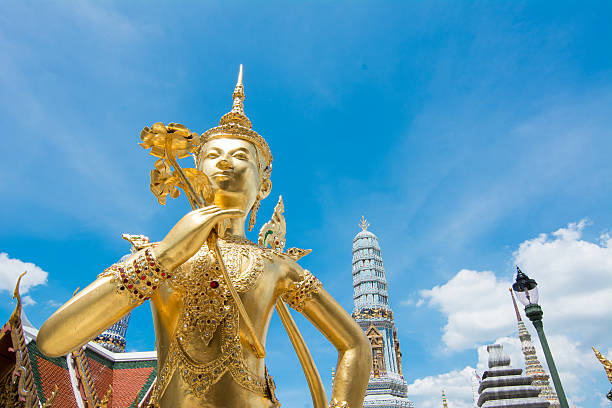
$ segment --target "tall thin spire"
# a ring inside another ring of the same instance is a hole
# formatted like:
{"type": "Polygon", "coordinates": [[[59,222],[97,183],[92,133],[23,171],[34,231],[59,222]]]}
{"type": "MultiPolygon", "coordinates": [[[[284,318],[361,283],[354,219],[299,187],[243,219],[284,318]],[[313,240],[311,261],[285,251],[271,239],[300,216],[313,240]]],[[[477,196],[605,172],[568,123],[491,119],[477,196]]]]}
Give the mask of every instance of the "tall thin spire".
{"type": "Polygon", "coordinates": [[[540,396],[544,398],[550,402],[550,408],[556,408],[560,407],[560,403],[555,392],[550,385],[548,378],[549,378],[537,357],[535,348],[531,340],[531,336],[521,318],[514,296],[512,288],[510,288],[511,296],[517,319],[519,336],[522,350],[525,359],[526,369],[526,375],[530,376],[534,379],[532,384],[540,389],[540,396]]]}
{"type": "Polygon", "coordinates": [[[442,390],[442,396],[443,408],[448,408],[448,406],[444,390],[442,390]]]}
{"type": "Polygon", "coordinates": [[[515,298],[513,293],[513,289],[511,288],[509,288],[509,289],[513,303],[517,319],[518,322],[522,321],[521,316],[519,312],[515,298]]]}

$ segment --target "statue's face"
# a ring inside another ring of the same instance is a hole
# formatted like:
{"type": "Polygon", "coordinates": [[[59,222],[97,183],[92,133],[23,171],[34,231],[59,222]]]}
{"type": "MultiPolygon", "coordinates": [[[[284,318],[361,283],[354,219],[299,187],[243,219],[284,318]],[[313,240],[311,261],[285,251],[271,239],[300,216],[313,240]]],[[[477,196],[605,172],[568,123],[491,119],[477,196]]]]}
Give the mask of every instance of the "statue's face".
{"type": "Polygon", "coordinates": [[[208,176],[215,192],[215,204],[228,208],[239,208],[248,211],[254,202],[260,189],[259,163],[256,148],[252,143],[241,139],[233,138],[218,138],[206,142],[201,151],[200,170],[208,176]]]}

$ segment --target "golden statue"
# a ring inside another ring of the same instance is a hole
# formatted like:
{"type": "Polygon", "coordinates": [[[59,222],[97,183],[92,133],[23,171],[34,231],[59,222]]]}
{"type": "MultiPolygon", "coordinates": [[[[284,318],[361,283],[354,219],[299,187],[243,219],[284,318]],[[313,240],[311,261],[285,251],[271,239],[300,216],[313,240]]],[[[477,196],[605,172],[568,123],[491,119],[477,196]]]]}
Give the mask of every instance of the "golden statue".
{"type": "Polygon", "coordinates": [[[267,143],[253,128],[244,111],[244,92],[241,67],[233,97],[233,109],[221,118],[219,125],[199,136],[182,125],[157,123],[141,132],[142,146],[159,158],[151,175],[151,189],[161,204],[165,203],[166,196],[177,197],[182,188],[193,209],[179,220],[162,241],[153,244],[144,236],[123,236],[133,244],[132,254],[107,269],[91,284],[68,301],[43,324],[37,338],[39,350],[50,356],[62,356],[85,344],[135,307],[150,299],[155,329],[158,373],[151,404],[157,407],[274,407],[279,405],[274,395],[274,385],[266,370],[264,359],[266,338],[271,315],[276,308],[298,355],[310,387],[315,408],[328,407],[319,374],[286,305],[303,314],[328,338],[338,351],[338,360],[330,407],[362,407],[371,367],[371,351],[368,339],[352,318],[322,287],[318,279],[295,262],[310,251],[292,248],[284,252],[285,234],[284,206],[280,198],[272,218],[261,230],[257,245],[245,238],[245,222],[249,213],[249,230],[253,228],[260,201],[269,195],[272,155],[267,143]],[[181,169],[176,160],[194,154],[197,168],[181,169]]]}

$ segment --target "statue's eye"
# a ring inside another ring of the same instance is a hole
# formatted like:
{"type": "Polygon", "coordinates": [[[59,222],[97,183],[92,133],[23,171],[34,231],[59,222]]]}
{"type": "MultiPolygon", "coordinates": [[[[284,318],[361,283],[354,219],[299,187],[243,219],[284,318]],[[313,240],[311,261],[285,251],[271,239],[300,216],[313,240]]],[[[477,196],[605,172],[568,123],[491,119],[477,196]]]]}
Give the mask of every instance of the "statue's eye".
{"type": "Polygon", "coordinates": [[[214,159],[220,156],[219,155],[219,154],[215,152],[210,152],[206,154],[205,158],[210,159],[214,159]]]}
{"type": "Polygon", "coordinates": [[[242,152],[238,152],[234,154],[233,157],[238,159],[241,160],[248,160],[248,156],[244,153],[242,152]]]}

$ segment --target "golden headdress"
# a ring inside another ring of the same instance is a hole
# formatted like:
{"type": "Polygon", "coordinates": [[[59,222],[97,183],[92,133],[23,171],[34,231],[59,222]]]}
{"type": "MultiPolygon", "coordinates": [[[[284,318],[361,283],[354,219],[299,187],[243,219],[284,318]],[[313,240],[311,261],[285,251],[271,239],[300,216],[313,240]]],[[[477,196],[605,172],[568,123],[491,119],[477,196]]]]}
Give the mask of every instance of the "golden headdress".
{"type": "Polygon", "coordinates": [[[253,143],[258,149],[263,156],[264,168],[268,174],[271,168],[272,156],[270,149],[264,138],[252,129],[252,123],[246,115],[244,111],[244,102],[245,96],[243,82],[243,67],[241,63],[239,71],[237,83],[233,95],[233,106],[231,111],[222,116],[218,126],[212,128],[203,133],[201,137],[200,151],[206,142],[213,139],[223,137],[230,137],[239,138],[253,143]]]}

